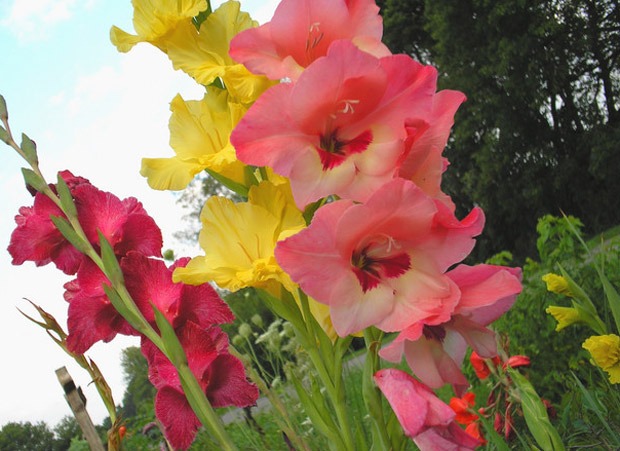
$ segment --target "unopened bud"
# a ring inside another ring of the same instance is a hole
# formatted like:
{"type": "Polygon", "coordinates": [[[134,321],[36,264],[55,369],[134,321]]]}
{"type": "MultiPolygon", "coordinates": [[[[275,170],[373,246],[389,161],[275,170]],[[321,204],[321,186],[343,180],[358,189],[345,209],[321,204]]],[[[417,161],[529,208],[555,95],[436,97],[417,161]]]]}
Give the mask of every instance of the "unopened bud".
{"type": "Polygon", "coordinates": [[[8,112],[5,99],[1,94],[0,97],[0,119],[4,122],[8,121],[8,112]]]}

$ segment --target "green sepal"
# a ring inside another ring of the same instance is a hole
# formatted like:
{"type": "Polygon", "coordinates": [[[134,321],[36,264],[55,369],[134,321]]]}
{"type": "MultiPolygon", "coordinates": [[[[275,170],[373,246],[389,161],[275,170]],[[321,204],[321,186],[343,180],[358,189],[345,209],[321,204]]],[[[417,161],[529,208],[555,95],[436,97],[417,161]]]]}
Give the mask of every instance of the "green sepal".
{"type": "Polygon", "coordinates": [[[22,140],[20,148],[24,154],[26,161],[33,166],[38,166],[38,158],[37,153],[36,146],[35,142],[28,137],[25,133],[22,133],[22,140]]]}
{"type": "Polygon", "coordinates": [[[616,325],[616,332],[620,332],[620,296],[617,291],[611,283],[604,273],[597,268],[602,285],[616,325]]]}
{"type": "Polygon", "coordinates": [[[518,390],[524,418],[530,432],[540,447],[545,450],[554,451],[560,451],[565,449],[559,434],[556,429],[551,423],[547,413],[547,409],[531,384],[523,375],[511,368],[506,369],[518,390]]]}
{"type": "Polygon", "coordinates": [[[224,176],[216,172],[209,169],[205,169],[205,172],[224,186],[234,192],[242,196],[247,198],[248,194],[248,189],[247,187],[224,176]]]}
{"type": "Polygon", "coordinates": [[[74,202],[73,197],[68,186],[64,180],[59,173],[57,179],[56,189],[59,196],[61,205],[67,217],[77,218],[77,210],[74,202]]]}
{"type": "Polygon", "coordinates": [[[0,141],[5,142],[3,143],[8,144],[9,142],[9,135],[7,131],[4,127],[0,125],[0,141]]]}
{"type": "Polygon", "coordinates": [[[106,275],[115,288],[124,283],[124,277],[117,258],[111,245],[105,236],[98,229],[98,234],[101,252],[101,256],[106,275]]]}
{"type": "Polygon", "coordinates": [[[597,315],[596,309],[594,305],[587,294],[568,274],[559,263],[558,266],[562,275],[566,281],[571,294],[573,298],[579,302],[584,310],[588,312],[592,315],[597,315]]]}
{"type": "Polygon", "coordinates": [[[201,25],[207,18],[212,12],[210,1],[207,1],[207,7],[208,8],[203,11],[202,11],[196,16],[192,18],[192,21],[198,31],[199,31],[201,25]]]}
{"type": "Polygon", "coordinates": [[[308,225],[310,224],[315,213],[318,209],[326,203],[327,199],[328,198],[323,198],[316,201],[307,205],[303,212],[303,216],[305,221],[308,225]]]}
{"type": "Polygon", "coordinates": [[[88,243],[83,240],[77,233],[66,219],[60,216],[50,215],[50,218],[56,228],[58,229],[65,239],[80,252],[84,254],[88,251],[89,247],[88,243]]]}
{"type": "Polygon", "coordinates": [[[116,290],[116,289],[105,283],[101,286],[103,286],[104,291],[109,300],[116,310],[123,318],[129,322],[131,326],[135,328],[139,332],[144,333],[140,326],[142,323],[141,318],[132,310],[125,304],[116,290]]]}
{"type": "Polygon", "coordinates": [[[279,299],[273,296],[269,293],[258,288],[256,291],[261,300],[267,305],[267,307],[277,315],[288,321],[298,328],[303,326],[303,318],[299,309],[295,301],[287,291],[283,290],[283,299],[279,299]]]}
{"type": "Polygon", "coordinates": [[[188,364],[185,352],[172,326],[161,311],[152,303],[150,303],[155,315],[155,320],[160,332],[167,356],[171,363],[178,369],[181,365],[186,365],[188,364]]]}
{"type": "Polygon", "coordinates": [[[8,111],[5,99],[1,94],[0,97],[0,119],[4,121],[8,121],[8,111]]]}
{"type": "Polygon", "coordinates": [[[22,168],[21,171],[26,184],[31,187],[38,192],[43,192],[47,189],[47,185],[45,181],[41,176],[37,174],[32,170],[28,168],[22,168]]]}

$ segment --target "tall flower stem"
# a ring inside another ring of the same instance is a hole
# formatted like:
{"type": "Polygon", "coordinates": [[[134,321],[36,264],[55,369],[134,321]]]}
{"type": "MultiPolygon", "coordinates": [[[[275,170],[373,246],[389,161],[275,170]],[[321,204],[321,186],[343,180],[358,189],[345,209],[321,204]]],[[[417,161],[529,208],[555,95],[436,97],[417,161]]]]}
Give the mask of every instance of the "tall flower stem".
{"type": "Polygon", "coordinates": [[[307,295],[300,290],[300,298],[303,316],[305,320],[305,341],[308,345],[306,350],[328,394],[336,415],[344,447],[347,450],[355,450],[353,436],[345,403],[345,395],[342,371],[342,359],[346,348],[345,344],[350,343],[350,339],[345,339],[334,346],[314,318],[310,311],[307,295]]]}

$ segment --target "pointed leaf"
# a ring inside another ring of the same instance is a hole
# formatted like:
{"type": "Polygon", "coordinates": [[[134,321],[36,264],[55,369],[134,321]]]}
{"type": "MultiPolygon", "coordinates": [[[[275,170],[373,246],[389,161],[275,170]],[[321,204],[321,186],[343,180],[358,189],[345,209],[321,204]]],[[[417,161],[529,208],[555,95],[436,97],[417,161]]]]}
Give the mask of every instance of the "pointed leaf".
{"type": "Polygon", "coordinates": [[[187,358],[184,350],[172,326],[160,310],[152,303],[151,303],[155,316],[156,323],[160,331],[162,340],[165,348],[167,357],[176,368],[180,368],[181,365],[187,365],[187,358]]]}
{"type": "Polygon", "coordinates": [[[620,333],[620,296],[614,287],[609,280],[602,271],[598,271],[599,273],[599,277],[602,283],[606,297],[614,318],[616,326],[616,331],[620,333]]]}
{"type": "Polygon", "coordinates": [[[20,148],[24,154],[26,161],[33,166],[38,166],[38,158],[37,153],[36,146],[35,142],[28,137],[25,133],[22,133],[22,140],[20,148]]]}
{"type": "Polygon", "coordinates": [[[124,279],[123,274],[114,251],[111,245],[105,236],[98,230],[98,233],[101,251],[101,255],[106,275],[115,288],[124,283],[124,279]]]}
{"type": "Polygon", "coordinates": [[[208,174],[223,185],[232,191],[242,196],[247,198],[249,189],[243,185],[228,178],[223,176],[220,174],[209,169],[204,169],[208,174]]]}
{"type": "Polygon", "coordinates": [[[4,127],[0,125],[0,141],[3,141],[5,144],[9,144],[9,135],[7,131],[4,127]]]}
{"type": "Polygon", "coordinates": [[[79,251],[84,254],[88,251],[89,247],[89,243],[82,239],[77,233],[66,219],[62,217],[51,215],[50,218],[56,228],[58,229],[65,239],[79,251]]]}
{"type": "Polygon", "coordinates": [[[64,180],[59,173],[57,177],[57,182],[56,187],[60,200],[62,208],[67,216],[71,218],[77,218],[77,211],[76,207],[74,203],[73,197],[68,186],[64,180]]]}
{"type": "Polygon", "coordinates": [[[519,392],[523,414],[530,432],[540,447],[545,450],[554,451],[559,451],[565,449],[558,432],[551,423],[548,416],[546,408],[530,382],[522,375],[510,368],[506,369],[514,382],[519,392]]]}
{"type": "Polygon", "coordinates": [[[25,181],[27,185],[31,186],[32,188],[38,192],[43,192],[47,187],[45,180],[40,176],[30,169],[26,168],[22,168],[22,174],[25,181]]]}
{"type": "Polygon", "coordinates": [[[118,293],[114,288],[107,284],[103,284],[103,288],[106,295],[116,310],[124,319],[128,321],[130,325],[140,332],[144,333],[140,326],[142,322],[136,313],[129,308],[123,301],[118,293]]]}
{"type": "Polygon", "coordinates": [[[0,96],[0,120],[5,121],[9,120],[8,119],[8,112],[6,103],[5,99],[1,94],[0,96]]]}

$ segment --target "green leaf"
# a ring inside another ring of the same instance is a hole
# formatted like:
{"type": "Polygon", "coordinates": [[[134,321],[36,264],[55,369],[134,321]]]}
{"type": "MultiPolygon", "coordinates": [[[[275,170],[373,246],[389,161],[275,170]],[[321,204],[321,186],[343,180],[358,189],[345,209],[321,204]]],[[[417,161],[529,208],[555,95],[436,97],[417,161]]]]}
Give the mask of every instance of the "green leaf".
{"type": "Polygon", "coordinates": [[[103,288],[106,295],[118,313],[126,320],[130,323],[130,325],[140,332],[144,333],[140,326],[142,322],[135,312],[130,309],[121,298],[117,291],[109,285],[104,283],[103,288]]]}
{"type": "Polygon", "coordinates": [[[320,400],[324,399],[320,393],[318,398],[314,398],[309,395],[307,390],[295,376],[293,376],[292,381],[298,395],[300,401],[304,407],[304,411],[318,430],[327,437],[333,440],[338,441],[336,432],[337,428],[330,415],[325,412],[325,406],[319,406],[315,403],[315,399],[320,400]]]}
{"type": "Polygon", "coordinates": [[[79,251],[84,254],[86,253],[89,248],[89,244],[82,239],[73,228],[69,222],[65,218],[58,216],[51,215],[50,218],[56,228],[58,229],[65,239],[79,251]]]}
{"type": "Polygon", "coordinates": [[[204,169],[208,174],[223,185],[234,192],[242,196],[247,198],[248,194],[248,188],[241,184],[219,174],[209,169],[204,169]]]}
{"type": "Polygon", "coordinates": [[[48,187],[44,179],[32,170],[27,168],[22,168],[22,174],[25,181],[27,185],[31,186],[32,188],[38,192],[42,192],[48,187]]]}
{"type": "Polygon", "coordinates": [[[198,31],[199,30],[201,25],[207,18],[212,12],[212,10],[210,2],[208,0],[207,5],[207,9],[203,11],[202,11],[196,16],[192,18],[192,21],[198,31]]]}
{"type": "Polygon", "coordinates": [[[0,125],[0,140],[7,144],[9,143],[9,135],[7,131],[4,127],[0,125]]]}
{"type": "Polygon", "coordinates": [[[257,289],[256,292],[261,299],[268,307],[271,310],[277,315],[290,322],[296,327],[304,328],[303,318],[298,306],[292,296],[284,297],[284,299],[279,299],[273,296],[269,293],[263,290],[257,289]]]}
{"type": "Polygon", "coordinates": [[[27,162],[33,166],[38,166],[38,158],[37,153],[36,146],[35,142],[28,137],[25,133],[22,133],[22,141],[20,147],[25,156],[27,162]]]}
{"type": "Polygon", "coordinates": [[[56,188],[60,199],[61,205],[67,217],[72,218],[77,218],[77,210],[74,202],[73,197],[68,186],[64,180],[59,173],[57,177],[57,181],[56,188]]]}
{"type": "Polygon", "coordinates": [[[152,303],[151,304],[155,317],[156,323],[160,331],[164,347],[168,358],[175,367],[178,368],[182,365],[187,365],[187,358],[184,350],[172,326],[160,310],[152,303]]]}
{"type": "Polygon", "coordinates": [[[124,283],[124,279],[123,274],[114,251],[108,240],[106,238],[99,230],[98,233],[101,251],[101,256],[106,275],[115,288],[124,283]]]}
{"type": "Polygon", "coordinates": [[[600,280],[601,280],[606,297],[614,318],[616,326],[616,331],[620,333],[620,296],[614,287],[604,273],[597,268],[599,275],[600,280]]]}
{"type": "Polygon", "coordinates": [[[506,368],[508,372],[519,392],[523,414],[530,432],[540,447],[545,450],[552,451],[560,451],[565,449],[558,432],[551,423],[548,416],[546,408],[542,401],[529,381],[521,374],[511,368],[506,368]]]}
{"type": "Polygon", "coordinates": [[[8,112],[6,103],[5,99],[1,94],[0,96],[0,119],[4,121],[8,121],[8,112]]]}

